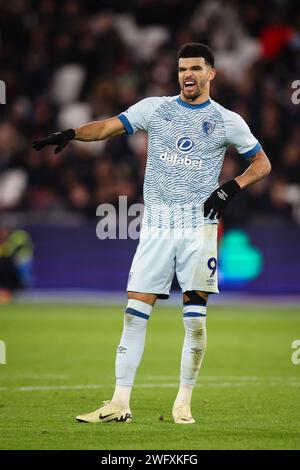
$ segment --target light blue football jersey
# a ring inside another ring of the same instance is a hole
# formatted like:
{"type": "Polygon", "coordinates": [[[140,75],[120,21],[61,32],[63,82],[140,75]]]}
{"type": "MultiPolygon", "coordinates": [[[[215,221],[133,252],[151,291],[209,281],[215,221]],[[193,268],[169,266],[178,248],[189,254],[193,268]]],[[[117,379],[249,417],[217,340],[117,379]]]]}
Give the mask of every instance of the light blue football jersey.
{"type": "Polygon", "coordinates": [[[191,105],[181,100],[179,96],[171,97],[152,97],[144,99],[130,107],[118,116],[125,128],[127,134],[131,134],[139,130],[145,130],[148,134],[148,155],[144,183],[144,199],[145,207],[144,224],[156,227],[195,227],[203,223],[216,223],[218,220],[203,219],[203,203],[217,187],[227,145],[233,145],[242,157],[249,158],[261,149],[261,145],[252,134],[248,126],[240,115],[225,108],[216,102],[210,99],[200,105],[191,105]]]}

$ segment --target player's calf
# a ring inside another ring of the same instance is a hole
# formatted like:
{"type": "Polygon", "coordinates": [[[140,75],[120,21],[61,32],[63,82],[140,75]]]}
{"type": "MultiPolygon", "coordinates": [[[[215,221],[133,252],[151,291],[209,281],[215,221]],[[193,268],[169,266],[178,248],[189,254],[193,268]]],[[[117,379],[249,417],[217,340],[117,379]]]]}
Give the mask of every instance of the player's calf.
{"type": "Polygon", "coordinates": [[[198,291],[186,291],[184,294],[183,317],[185,335],[181,359],[180,387],[173,407],[172,413],[174,422],[178,424],[193,424],[195,421],[191,413],[191,402],[193,389],[203,360],[206,348],[206,307],[208,294],[198,291]]]}

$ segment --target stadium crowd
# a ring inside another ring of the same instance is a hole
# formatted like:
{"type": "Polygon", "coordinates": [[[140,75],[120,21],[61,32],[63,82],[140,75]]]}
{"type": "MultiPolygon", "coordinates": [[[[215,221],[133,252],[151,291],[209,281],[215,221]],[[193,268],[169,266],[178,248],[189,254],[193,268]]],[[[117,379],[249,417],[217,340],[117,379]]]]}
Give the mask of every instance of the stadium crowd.
{"type": "MultiPolygon", "coordinates": [[[[0,3],[1,19],[0,77],[6,85],[6,105],[0,105],[0,216],[11,211],[44,214],[56,213],[63,219],[68,212],[77,212],[87,218],[95,217],[97,206],[102,202],[117,204],[119,195],[127,195],[129,202],[142,202],[142,187],[147,151],[147,138],[143,132],[129,137],[121,136],[104,142],[72,143],[60,155],[55,155],[52,148],[46,147],[38,153],[32,149],[32,141],[57,130],[78,126],[86,122],[119,114],[132,104],[147,96],[178,95],[176,52],[183,42],[194,41],[209,44],[215,52],[217,75],[212,86],[212,98],[244,117],[272,162],[273,170],[270,176],[244,192],[225,217],[225,224],[262,223],[300,223],[300,103],[300,95],[292,83],[300,78],[300,15],[295,2],[290,1],[150,0],[113,1],[43,0],[12,0],[0,3]]],[[[246,164],[229,148],[222,172],[222,182],[238,174],[246,164]]]]}

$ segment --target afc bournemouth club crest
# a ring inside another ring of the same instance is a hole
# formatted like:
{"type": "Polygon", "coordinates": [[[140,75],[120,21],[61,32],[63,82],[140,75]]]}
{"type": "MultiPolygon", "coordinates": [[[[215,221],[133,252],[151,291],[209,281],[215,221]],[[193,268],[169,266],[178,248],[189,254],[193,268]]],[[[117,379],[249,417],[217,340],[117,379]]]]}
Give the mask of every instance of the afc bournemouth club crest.
{"type": "Polygon", "coordinates": [[[203,129],[205,133],[205,134],[209,135],[214,131],[216,123],[212,120],[207,120],[203,122],[203,129]]]}

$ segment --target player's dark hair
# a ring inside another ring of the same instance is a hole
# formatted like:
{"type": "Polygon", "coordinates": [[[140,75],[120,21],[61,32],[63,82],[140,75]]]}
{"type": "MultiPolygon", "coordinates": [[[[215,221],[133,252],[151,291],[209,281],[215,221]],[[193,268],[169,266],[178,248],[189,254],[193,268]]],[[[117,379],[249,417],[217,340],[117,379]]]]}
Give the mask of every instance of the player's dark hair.
{"type": "Polygon", "coordinates": [[[209,46],[205,45],[206,44],[196,43],[191,42],[183,45],[179,50],[177,54],[177,59],[181,58],[202,57],[204,58],[205,62],[211,66],[212,67],[214,67],[214,56],[212,51],[209,46]]]}

